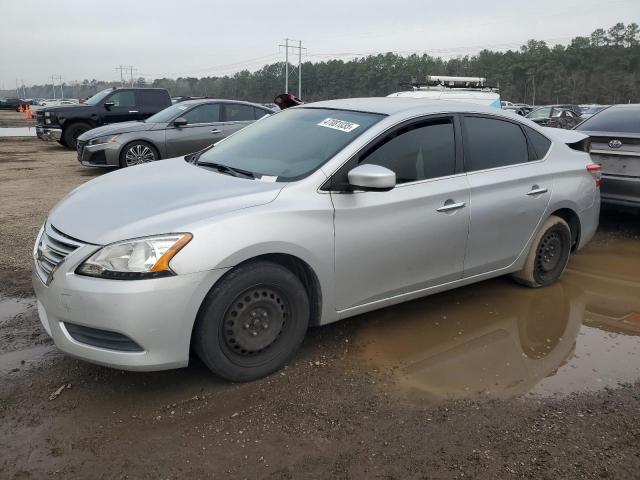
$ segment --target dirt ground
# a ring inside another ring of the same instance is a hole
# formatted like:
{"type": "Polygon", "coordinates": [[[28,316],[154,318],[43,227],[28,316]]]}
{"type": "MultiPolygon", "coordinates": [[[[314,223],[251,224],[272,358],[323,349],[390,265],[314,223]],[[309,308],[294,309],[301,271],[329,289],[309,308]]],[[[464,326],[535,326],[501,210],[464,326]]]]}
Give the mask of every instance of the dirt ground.
{"type": "Polygon", "coordinates": [[[311,330],[300,352],[283,371],[251,384],[230,384],[217,379],[195,358],[187,369],[153,373],[134,373],[107,369],[70,358],[58,353],[39,324],[30,284],[30,257],[33,240],[49,209],[71,189],[103,172],[82,168],[71,151],[34,139],[0,139],[0,478],[269,478],[273,479],[322,478],[367,479],[534,478],[538,479],[637,478],[640,467],[640,263],[640,217],[630,212],[604,211],[599,232],[589,246],[573,258],[563,280],[552,288],[529,290],[506,279],[496,279],[311,330]]]}

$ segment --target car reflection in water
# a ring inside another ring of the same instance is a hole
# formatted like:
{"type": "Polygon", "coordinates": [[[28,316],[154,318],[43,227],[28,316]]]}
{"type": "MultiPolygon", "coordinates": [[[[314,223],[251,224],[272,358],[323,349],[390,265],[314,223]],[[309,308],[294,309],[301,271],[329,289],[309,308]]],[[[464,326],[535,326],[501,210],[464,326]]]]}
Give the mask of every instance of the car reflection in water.
{"type": "Polygon", "coordinates": [[[496,279],[366,315],[357,340],[365,360],[381,367],[394,367],[399,387],[420,395],[435,398],[505,398],[528,394],[545,396],[598,389],[640,379],[640,280],[640,242],[617,240],[603,245],[591,245],[574,258],[560,283],[543,289],[532,290],[514,285],[507,279],[496,279]]]}

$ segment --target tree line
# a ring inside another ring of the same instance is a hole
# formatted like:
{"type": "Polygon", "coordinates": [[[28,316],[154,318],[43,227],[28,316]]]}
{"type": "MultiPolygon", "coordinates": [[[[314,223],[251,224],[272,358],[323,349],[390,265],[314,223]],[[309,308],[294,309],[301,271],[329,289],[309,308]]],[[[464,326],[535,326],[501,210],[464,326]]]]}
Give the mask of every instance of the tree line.
{"type": "MultiPolygon", "coordinates": [[[[489,84],[499,88],[502,99],[532,104],[567,103],[599,103],[603,104],[640,102],[640,29],[636,23],[627,24],[618,23],[607,30],[597,29],[590,36],[573,38],[570,44],[549,46],[545,41],[530,40],[517,50],[499,51],[483,50],[477,54],[447,60],[425,54],[404,56],[393,53],[373,55],[346,61],[336,59],[319,62],[306,62],[302,64],[302,98],[306,101],[351,97],[384,96],[400,90],[406,90],[411,82],[424,80],[426,75],[482,76],[487,78],[489,84]]],[[[143,77],[137,80],[136,85],[167,88],[173,96],[184,95],[248,100],[259,102],[269,102],[284,89],[284,61],[267,65],[256,71],[244,70],[228,76],[195,78],[196,77],[160,78],[147,83],[143,77]]],[[[65,96],[85,97],[118,82],[84,81],[65,86],[65,96]]],[[[35,97],[50,97],[51,84],[31,87],[31,95],[35,97]]],[[[297,81],[291,79],[291,93],[297,94],[297,81]]]]}

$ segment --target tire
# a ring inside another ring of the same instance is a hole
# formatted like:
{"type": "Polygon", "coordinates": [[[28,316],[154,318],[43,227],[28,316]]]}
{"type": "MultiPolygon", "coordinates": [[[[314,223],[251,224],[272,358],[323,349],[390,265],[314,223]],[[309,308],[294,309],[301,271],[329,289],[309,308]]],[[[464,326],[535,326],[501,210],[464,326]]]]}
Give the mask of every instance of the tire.
{"type": "Polygon", "coordinates": [[[70,149],[77,149],[77,138],[83,133],[91,129],[91,126],[85,123],[74,123],[67,127],[64,132],[63,135],[64,144],[63,145],[70,149]]]}
{"type": "Polygon", "coordinates": [[[541,227],[534,239],[524,267],[521,271],[513,275],[514,280],[524,285],[534,288],[550,285],[558,281],[565,269],[569,259],[571,247],[571,232],[568,224],[562,218],[555,216],[550,216],[541,227]]]}
{"type": "Polygon", "coordinates": [[[212,372],[225,379],[232,381],[249,381],[264,377],[281,368],[300,346],[308,328],[310,308],[306,290],[298,277],[282,266],[268,261],[258,261],[238,267],[226,275],[208,294],[200,310],[194,330],[193,345],[198,356],[212,372]]]}
{"type": "Polygon", "coordinates": [[[140,164],[158,160],[159,156],[157,149],[150,143],[142,141],[134,141],[124,146],[121,151],[119,161],[121,168],[124,168],[140,164]]]}

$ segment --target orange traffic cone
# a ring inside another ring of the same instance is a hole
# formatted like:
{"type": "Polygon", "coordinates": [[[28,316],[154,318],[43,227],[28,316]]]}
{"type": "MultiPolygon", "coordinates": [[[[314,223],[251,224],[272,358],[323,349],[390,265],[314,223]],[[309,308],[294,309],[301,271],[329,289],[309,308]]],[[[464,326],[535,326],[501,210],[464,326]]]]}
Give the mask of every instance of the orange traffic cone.
{"type": "Polygon", "coordinates": [[[23,111],[23,107],[21,103],[19,106],[19,112],[22,113],[23,111]]]}

